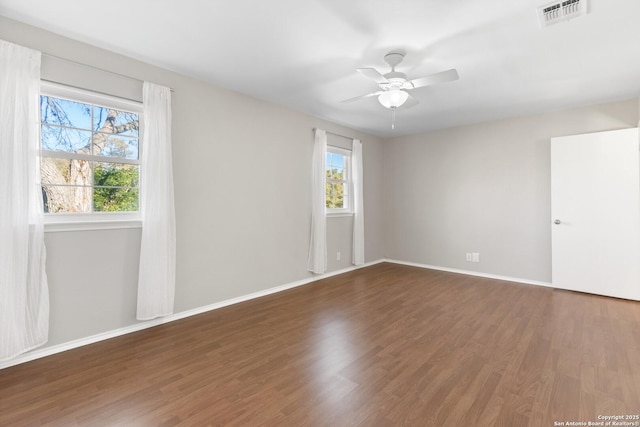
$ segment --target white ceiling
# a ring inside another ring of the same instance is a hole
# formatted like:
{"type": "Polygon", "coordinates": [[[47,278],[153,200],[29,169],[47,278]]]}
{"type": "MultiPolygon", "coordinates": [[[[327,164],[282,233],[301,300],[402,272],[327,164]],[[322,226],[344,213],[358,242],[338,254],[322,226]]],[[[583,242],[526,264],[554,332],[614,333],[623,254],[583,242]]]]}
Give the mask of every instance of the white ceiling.
{"type": "Polygon", "coordinates": [[[0,14],[79,40],[350,127],[387,137],[640,96],[640,0],[590,0],[589,15],[541,29],[535,9],[550,2],[546,0],[207,0],[116,0],[102,1],[0,0],[0,14]],[[391,49],[405,49],[407,57],[397,70],[406,73],[410,79],[456,67],[461,80],[412,91],[421,104],[398,112],[395,131],[391,130],[391,113],[372,98],[344,105],[339,101],[377,90],[376,84],[355,71],[358,67],[375,67],[383,73],[389,71],[382,58],[391,49]]]}

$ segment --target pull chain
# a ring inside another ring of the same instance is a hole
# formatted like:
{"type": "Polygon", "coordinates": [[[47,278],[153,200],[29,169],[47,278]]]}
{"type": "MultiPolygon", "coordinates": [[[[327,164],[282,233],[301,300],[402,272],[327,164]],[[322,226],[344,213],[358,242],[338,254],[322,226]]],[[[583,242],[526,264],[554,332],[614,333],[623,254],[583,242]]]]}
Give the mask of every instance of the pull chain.
{"type": "Polygon", "coordinates": [[[392,112],[392,122],[391,127],[393,131],[395,128],[395,121],[396,107],[392,107],[394,108],[391,108],[392,112]]]}

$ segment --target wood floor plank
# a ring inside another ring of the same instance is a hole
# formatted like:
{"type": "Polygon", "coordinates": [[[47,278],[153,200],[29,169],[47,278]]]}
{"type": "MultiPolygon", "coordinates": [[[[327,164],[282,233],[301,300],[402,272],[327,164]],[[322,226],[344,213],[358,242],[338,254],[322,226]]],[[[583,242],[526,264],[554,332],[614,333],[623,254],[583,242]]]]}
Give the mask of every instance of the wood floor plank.
{"type": "Polygon", "coordinates": [[[550,426],[568,420],[597,421],[598,414],[634,414],[640,412],[640,303],[386,263],[321,280],[308,285],[15,366],[0,371],[0,426],[177,426],[393,426],[550,426]]]}

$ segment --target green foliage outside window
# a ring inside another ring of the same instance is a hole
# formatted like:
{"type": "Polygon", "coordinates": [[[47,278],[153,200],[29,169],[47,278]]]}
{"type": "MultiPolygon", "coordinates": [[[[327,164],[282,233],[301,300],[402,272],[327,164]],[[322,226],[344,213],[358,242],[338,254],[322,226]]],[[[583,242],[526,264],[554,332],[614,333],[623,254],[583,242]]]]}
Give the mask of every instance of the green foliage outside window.
{"type": "Polygon", "coordinates": [[[327,176],[326,191],[326,208],[331,209],[340,209],[344,207],[344,182],[339,182],[344,180],[344,172],[340,172],[336,169],[331,169],[326,172],[327,176]]]}
{"type": "Polygon", "coordinates": [[[104,164],[98,163],[94,168],[94,196],[93,201],[94,207],[94,211],[107,212],[134,211],[138,211],[138,167],[133,165],[122,165],[125,167],[119,167],[112,164],[104,164]]]}

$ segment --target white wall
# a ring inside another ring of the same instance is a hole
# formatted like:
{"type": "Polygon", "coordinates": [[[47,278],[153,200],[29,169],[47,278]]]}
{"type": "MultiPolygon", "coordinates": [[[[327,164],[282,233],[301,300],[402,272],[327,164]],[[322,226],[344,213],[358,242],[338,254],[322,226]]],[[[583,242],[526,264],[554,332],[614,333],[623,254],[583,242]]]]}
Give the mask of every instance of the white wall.
{"type": "MultiPolygon", "coordinates": [[[[173,144],[177,229],[177,284],[175,310],[181,312],[311,277],[306,270],[310,227],[310,168],[314,126],[363,141],[365,191],[365,253],[367,262],[383,258],[381,228],[382,141],[378,138],[233,92],[0,17],[0,38],[60,57],[173,88],[173,144]]],[[[49,346],[136,324],[135,318],[137,269],[140,229],[46,232],[51,303],[51,328],[49,346]]],[[[43,57],[43,77],[122,96],[140,98],[141,83],[50,57],[43,57]]],[[[329,270],[334,270],[351,265],[351,217],[328,221],[328,243],[331,250],[343,253],[340,264],[330,256],[329,270]]]]}
{"type": "Polygon", "coordinates": [[[384,144],[385,171],[384,176],[384,194],[385,256],[392,259],[522,279],[547,282],[551,281],[550,204],[550,137],[634,127],[638,124],[638,99],[625,101],[533,116],[461,127],[394,139],[384,144]],[[480,252],[480,263],[466,262],[466,252],[480,252]]]}
{"type": "Polygon", "coordinates": [[[136,323],[135,317],[137,290],[138,257],[140,246],[140,229],[123,229],[121,230],[106,230],[45,233],[45,243],[47,250],[47,272],[50,296],[50,329],[48,346],[62,343],[129,326],[136,323]]]}

